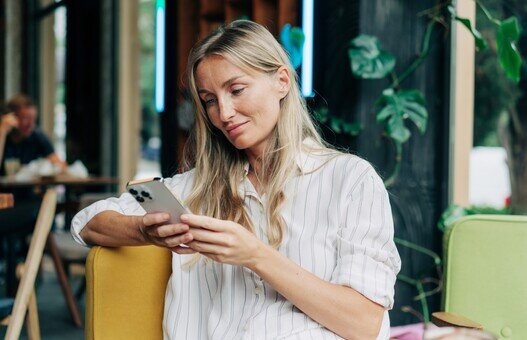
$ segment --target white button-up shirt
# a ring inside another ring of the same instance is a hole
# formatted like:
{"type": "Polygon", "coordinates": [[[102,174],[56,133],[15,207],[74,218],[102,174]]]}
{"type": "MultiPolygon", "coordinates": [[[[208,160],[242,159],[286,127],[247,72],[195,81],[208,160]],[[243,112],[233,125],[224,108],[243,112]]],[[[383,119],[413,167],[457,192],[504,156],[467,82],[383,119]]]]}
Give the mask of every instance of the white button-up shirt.
{"type": "MultiPolygon", "coordinates": [[[[292,178],[284,189],[285,199],[281,212],[287,227],[279,251],[300,266],[326,281],[351,287],[369,299],[385,307],[379,339],[387,339],[389,335],[389,319],[387,310],[392,309],[396,276],[400,268],[400,259],[393,240],[394,229],[388,195],[381,179],[369,163],[353,155],[325,156],[302,153],[296,161],[303,174],[292,178]]],[[[192,267],[184,266],[192,255],[180,255],[173,253],[172,274],[166,290],[163,326],[165,339],[341,339],[337,335],[320,325],[297,308],[252,271],[244,267],[202,260],[192,267]]],[[[97,202],[78,213],[72,221],[72,234],[78,242],[85,244],[78,234],[91,218],[105,210],[113,210],[126,215],[142,215],[146,213],[129,193],[124,193],[118,198],[112,198],[97,202]]],[[[266,197],[258,195],[248,178],[244,178],[239,189],[244,198],[245,207],[254,225],[256,236],[267,244],[266,197]]],[[[176,195],[184,200],[189,196],[194,178],[194,170],[166,179],[165,183],[176,195]]]]}

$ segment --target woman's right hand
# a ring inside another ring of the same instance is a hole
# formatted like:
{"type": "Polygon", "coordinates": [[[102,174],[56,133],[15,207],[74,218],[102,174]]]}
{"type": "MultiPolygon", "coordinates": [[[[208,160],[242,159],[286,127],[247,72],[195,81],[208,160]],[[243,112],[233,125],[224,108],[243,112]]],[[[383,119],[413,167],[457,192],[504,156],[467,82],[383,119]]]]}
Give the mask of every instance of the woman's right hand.
{"type": "Polygon", "coordinates": [[[190,242],[193,238],[189,231],[189,226],[183,223],[173,224],[167,224],[170,217],[168,213],[148,213],[143,216],[139,229],[146,242],[159,246],[174,249],[180,245],[190,242]]]}

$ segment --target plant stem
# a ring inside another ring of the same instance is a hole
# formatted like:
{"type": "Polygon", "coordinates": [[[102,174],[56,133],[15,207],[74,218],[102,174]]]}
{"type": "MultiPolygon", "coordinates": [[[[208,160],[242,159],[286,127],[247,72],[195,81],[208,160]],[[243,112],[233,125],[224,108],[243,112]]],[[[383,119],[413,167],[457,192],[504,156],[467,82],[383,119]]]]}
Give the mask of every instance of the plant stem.
{"type": "Polygon", "coordinates": [[[417,289],[421,298],[418,299],[420,300],[423,312],[423,316],[425,324],[429,323],[430,322],[429,315],[429,310],[427,300],[424,294],[424,289],[422,284],[421,281],[417,281],[417,289]]]}
{"type": "Polygon", "coordinates": [[[429,256],[433,258],[434,260],[435,265],[440,265],[441,263],[441,258],[434,252],[426,248],[413,243],[409,241],[394,237],[395,244],[399,244],[403,246],[429,256]]]}
{"type": "Polygon", "coordinates": [[[397,87],[412,73],[419,67],[426,58],[429,52],[430,48],[430,42],[431,36],[433,29],[437,23],[437,21],[433,19],[428,23],[423,40],[423,44],[421,52],[419,53],[419,57],[405,70],[401,76],[397,77],[395,81],[391,85],[391,87],[397,87]]]}
{"type": "Polygon", "coordinates": [[[400,274],[396,277],[400,280],[413,286],[415,286],[418,291],[418,294],[416,298],[420,301],[423,314],[423,318],[425,323],[429,323],[429,310],[423,286],[421,282],[421,281],[413,279],[405,275],[401,274],[400,274]]]}
{"type": "Polygon", "coordinates": [[[392,139],[395,145],[396,150],[395,161],[394,169],[393,170],[389,177],[388,177],[384,183],[386,187],[391,187],[395,182],[395,181],[399,174],[402,160],[402,143],[399,142],[392,139]]]}
{"type": "Polygon", "coordinates": [[[477,0],[475,0],[476,4],[480,7],[488,19],[495,24],[499,26],[500,24],[501,26],[501,21],[492,17],[489,10],[479,1],[477,0]]]}

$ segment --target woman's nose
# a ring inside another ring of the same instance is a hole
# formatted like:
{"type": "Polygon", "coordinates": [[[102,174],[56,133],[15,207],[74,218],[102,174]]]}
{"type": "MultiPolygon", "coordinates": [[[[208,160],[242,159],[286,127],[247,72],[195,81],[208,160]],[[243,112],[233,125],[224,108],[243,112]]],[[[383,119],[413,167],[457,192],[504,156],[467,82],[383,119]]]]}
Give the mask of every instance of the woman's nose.
{"type": "Polygon", "coordinates": [[[225,122],[231,120],[235,115],[235,111],[234,106],[233,106],[231,101],[227,100],[220,100],[219,103],[220,119],[225,122]]]}

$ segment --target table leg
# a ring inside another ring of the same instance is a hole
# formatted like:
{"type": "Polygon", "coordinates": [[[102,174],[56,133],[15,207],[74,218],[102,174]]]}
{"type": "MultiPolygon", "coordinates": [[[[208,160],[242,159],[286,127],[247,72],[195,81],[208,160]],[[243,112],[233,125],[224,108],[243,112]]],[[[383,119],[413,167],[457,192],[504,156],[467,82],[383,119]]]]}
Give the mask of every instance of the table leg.
{"type": "Polygon", "coordinates": [[[82,327],[82,322],[79,310],[73,295],[71,288],[69,284],[68,279],[65,273],[62,260],[60,256],[59,252],[52,233],[49,233],[47,240],[47,246],[54,263],[60,285],[73,321],[77,327],[82,327]]]}

